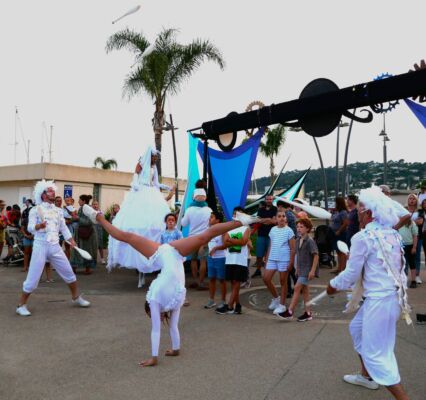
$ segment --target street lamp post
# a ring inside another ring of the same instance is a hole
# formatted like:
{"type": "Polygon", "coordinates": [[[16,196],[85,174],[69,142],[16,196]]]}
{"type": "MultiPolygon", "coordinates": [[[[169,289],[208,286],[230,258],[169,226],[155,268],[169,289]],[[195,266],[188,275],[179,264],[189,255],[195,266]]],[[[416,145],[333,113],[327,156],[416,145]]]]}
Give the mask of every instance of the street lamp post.
{"type": "Polygon", "coordinates": [[[164,127],[164,131],[171,131],[172,135],[173,152],[174,156],[175,181],[175,202],[178,202],[178,190],[179,192],[178,183],[178,177],[177,156],[176,151],[175,134],[175,130],[179,129],[173,125],[173,121],[172,114],[169,115],[170,119],[169,123],[166,119],[165,122],[166,126],[164,127]]]}
{"type": "Polygon", "coordinates": [[[340,138],[340,128],[349,126],[349,123],[340,121],[340,122],[337,128],[336,150],[336,173],[335,192],[335,196],[336,198],[339,194],[339,150],[340,142],[339,144],[340,138]]]}
{"type": "Polygon", "coordinates": [[[383,114],[383,128],[379,135],[379,136],[383,138],[383,162],[384,166],[383,175],[383,183],[387,185],[387,147],[386,143],[390,141],[390,140],[386,132],[385,119],[385,114],[383,114]]]}

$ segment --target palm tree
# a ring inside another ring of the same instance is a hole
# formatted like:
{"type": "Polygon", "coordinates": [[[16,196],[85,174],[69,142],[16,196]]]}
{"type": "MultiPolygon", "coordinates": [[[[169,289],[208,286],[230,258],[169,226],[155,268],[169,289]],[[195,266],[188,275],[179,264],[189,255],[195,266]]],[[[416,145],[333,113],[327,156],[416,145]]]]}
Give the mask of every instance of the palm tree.
{"type": "Polygon", "coordinates": [[[104,159],[101,157],[97,157],[94,161],[94,167],[97,168],[99,164],[100,166],[100,168],[104,170],[111,170],[113,167],[116,171],[117,169],[117,163],[115,159],[104,159]]]}
{"type": "Polygon", "coordinates": [[[275,177],[275,166],[274,159],[278,154],[282,146],[285,142],[286,138],[286,134],[285,129],[283,125],[278,125],[273,128],[268,130],[266,134],[266,140],[260,143],[260,152],[266,157],[270,158],[270,169],[271,185],[273,184],[275,177]]]}
{"type": "MultiPolygon", "coordinates": [[[[106,46],[107,54],[113,50],[127,49],[135,55],[135,62],[130,72],[125,79],[123,94],[127,94],[129,98],[144,91],[154,102],[153,128],[156,148],[161,152],[162,144],[162,133],[165,121],[165,115],[164,108],[167,95],[177,94],[180,90],[183,83],[188,80],[204,61],[213,61],[223,70],[225,63],[217,47],[207,40],[196,39],[189,44],[183,45],[176,41],[177,29],[164,29],[160,32],[151,48],[147,51],[150,44],[143,34],[131,31],[127,28],[112,35],[108,40],[106,46]]],[[[157,167],[161,177],[161,163],[159,159],[157,167]]]]}

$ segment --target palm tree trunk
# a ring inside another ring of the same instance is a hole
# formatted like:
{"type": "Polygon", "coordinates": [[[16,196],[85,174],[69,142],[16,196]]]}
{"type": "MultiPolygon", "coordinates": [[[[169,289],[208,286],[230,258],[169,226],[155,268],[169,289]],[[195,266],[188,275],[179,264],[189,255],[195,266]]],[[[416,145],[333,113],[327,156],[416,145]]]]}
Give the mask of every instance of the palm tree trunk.
{"type": "Polygon", "coordinates": [[[274,179],[274,174],[275,176],[274,171],[275,170],[274,159],[272,155],[270,158],[270,170],[271,182],[271,186],[273,185],[274,179]]]}
{"type": "MultiPolygon", "coordinates": [[[[162,134],[164,123],[164,111],[161,106],[161,104],[156,104],[156,108],[153,121],[154,135],[156,149],[161,152],[162,148],[162,134]]],[[[161,158],[159,158],[157,162],[157,163],[158,174],[160,178],[162,175],[161,162],[161,158]]]]}

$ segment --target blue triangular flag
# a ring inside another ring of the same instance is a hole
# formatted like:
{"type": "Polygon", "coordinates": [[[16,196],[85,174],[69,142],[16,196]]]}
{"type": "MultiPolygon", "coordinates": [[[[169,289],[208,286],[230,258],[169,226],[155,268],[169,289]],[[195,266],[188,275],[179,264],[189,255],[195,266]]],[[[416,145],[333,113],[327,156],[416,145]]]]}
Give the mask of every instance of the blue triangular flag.
{"type": "Polygon", "coordinates": [[[425,129],[426,127],[426,107],[408,99],[404,99],[405,102],[410,109],[421,123],[425,129]]]}
{"type": "MultiPolygon", "coordinates": [[[[208,155],[211,168],[214,187],[225,215],[228,220],[232,218],[233,208],[237,206],[245,207],[246,201],[252,174],[262,136],[265,130],[262,128],[243,144],[229,152],[224,152],[208,148],[208,155]]],[[[197,146],[202,159],[204,159],[204,148],[201,142],[197,146]]]]}

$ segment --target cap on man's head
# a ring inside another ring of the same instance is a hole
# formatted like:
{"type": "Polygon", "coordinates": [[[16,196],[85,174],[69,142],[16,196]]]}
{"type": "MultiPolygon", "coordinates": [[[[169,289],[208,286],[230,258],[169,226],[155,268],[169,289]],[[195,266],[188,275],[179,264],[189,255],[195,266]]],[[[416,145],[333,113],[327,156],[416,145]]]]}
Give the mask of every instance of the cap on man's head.
{"type": "Polygon", "coordinates": [[[204,189],[198,188],[199,189],[195,189],[193,193],[193,197],[194,199],[199,196],[205,196],[206,198],[206,191],[204,189]]]}
{"type": "Polygon", "coordinates": [[[389,186],[387,185],[381,185],[379,186],[382,192],[386,194],[390,194],[391,192],[391,190],[389,186]]]}

